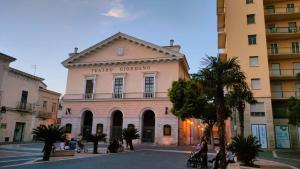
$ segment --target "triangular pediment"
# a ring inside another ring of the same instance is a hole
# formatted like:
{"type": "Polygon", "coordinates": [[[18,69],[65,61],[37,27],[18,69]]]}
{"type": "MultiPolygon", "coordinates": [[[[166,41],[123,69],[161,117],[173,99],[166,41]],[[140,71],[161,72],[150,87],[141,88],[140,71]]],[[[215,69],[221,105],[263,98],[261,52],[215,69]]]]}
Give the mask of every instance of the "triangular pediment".
{"type": "Polygon", "coordinates": [[[93,46],[78,53],[72,53],[68,59],[63,62],[63,65],[66,67],[71,66],[75,64],[86,63],[93,64],[98,63],[111,62],[134,61],[140,60],[163,59],[184,59],[186,62],[185,57],[182,53],[163,47],[153,44],[131,36],[127,35],[123,33],[118,33],[98,43],[93,46]]]}

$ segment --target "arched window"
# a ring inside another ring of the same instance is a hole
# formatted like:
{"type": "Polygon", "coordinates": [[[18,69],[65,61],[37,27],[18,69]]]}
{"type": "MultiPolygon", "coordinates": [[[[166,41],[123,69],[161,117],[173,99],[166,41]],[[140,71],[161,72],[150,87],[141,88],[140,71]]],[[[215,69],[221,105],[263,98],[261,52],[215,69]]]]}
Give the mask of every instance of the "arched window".
{"type": "Polygon", "coordinates": [[[68,123],[67,125],[66,123],[65,129],[65,133],[71,133],[72,131],[72,124],[68,123]]]}
{"type": "Polygon", "coordinates": [[[169,124],[163,126],[163,132],[164,136],[171,136],[171,125],[167,125],[169,124]]]}
{"type": "Polygon", "coordinates": [[[133,124],[128,124],[128,128],[135,128],[135,125],[133,124]]]}
{"type": "Polygon", "coordinates": [[[97,135],[98,134],[102,134],[103,132],[103,124],[99,123],[98,125],[97,123],[96,130],[97,135]]]}

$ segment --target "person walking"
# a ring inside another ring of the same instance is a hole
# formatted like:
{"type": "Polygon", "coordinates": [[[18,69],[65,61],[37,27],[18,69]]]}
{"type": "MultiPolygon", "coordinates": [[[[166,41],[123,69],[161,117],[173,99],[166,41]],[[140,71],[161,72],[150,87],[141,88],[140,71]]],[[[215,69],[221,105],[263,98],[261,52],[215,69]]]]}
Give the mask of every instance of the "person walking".
{"type": "Polygon", "coordinates": [[[201,141],[200,149],[201,153],[201,167],[203,168],[205,167],[206,169],[208,165],[207,164],[207,159],[208,145],[206,140],[204,136],[203,138],[202,136],[201,141]]]}

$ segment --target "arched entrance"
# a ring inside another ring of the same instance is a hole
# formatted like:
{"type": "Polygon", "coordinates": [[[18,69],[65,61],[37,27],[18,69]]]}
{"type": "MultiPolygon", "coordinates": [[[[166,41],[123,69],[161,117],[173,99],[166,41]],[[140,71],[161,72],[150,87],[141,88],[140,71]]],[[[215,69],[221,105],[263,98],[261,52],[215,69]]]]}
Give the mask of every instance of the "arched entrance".
{"type": "Polygon", "coordinates": [[[83,112],[82,117],[82,134],[84,140],[85,138],[85,140],[91,135],[92,129],[93,119],[93,115],[91,111],[87,110],[88,111],[83,112]]]}
{"type": "Polygon", "coordinates": [[[111,135],[110,140],[118,139],[121,140],[122,138],[122,131],[123,119],[123,115],[121,111],[119,110],[117,110],[113,112],[111,118],[111,135]]]}
{"type": "Polygon", "coordinates": [[[153,111],[151,110],[147,110],[143,113],[142,120],[142,142],[147,142],[152,143],[154,142],[155,132],[155,115],[153,111]]]}

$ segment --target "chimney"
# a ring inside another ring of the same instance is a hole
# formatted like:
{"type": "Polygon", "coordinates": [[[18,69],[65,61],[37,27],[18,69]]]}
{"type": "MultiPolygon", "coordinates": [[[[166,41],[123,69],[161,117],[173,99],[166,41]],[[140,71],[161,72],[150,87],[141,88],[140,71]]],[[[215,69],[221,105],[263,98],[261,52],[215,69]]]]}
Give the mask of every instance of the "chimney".
{"type": "Polygon", "coordinates": [[[74,53],[77,54],[78,50],[78,47],[75,47],[74,49],[74,53]]]}
{"type": "Polygon", "coordinates": [[[172,38],[170,41],[170,46],[173,46],[174,44],[174,40],[172,38]]]}

